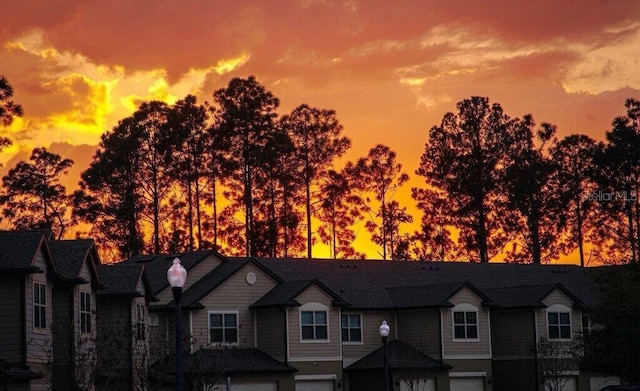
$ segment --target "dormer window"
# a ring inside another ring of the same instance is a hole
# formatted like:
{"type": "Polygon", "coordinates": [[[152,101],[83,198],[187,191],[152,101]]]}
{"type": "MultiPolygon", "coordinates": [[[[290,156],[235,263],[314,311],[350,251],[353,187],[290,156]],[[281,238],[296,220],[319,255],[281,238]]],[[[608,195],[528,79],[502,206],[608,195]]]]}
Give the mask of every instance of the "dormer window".
{"type": "Polygon", "coordinates": [[[546,310],[548,331],[548,339],[553,340],[571,340],[571,310],[569,307],[562,305],[552,305],[546,310]]]}
{"type": "Polygon", "coordinates": [[[452,309],[453,333],[453,337],[454,341],[479,341],[478,322],[478,308],[470,304],[459,304],[452,309]]]}

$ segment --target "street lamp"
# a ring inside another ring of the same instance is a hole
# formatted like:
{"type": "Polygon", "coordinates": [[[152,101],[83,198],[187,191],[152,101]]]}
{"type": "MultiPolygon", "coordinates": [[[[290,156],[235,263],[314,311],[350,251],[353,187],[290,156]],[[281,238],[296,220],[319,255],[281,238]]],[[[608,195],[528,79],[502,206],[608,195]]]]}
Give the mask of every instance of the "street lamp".
{"type": "Polygon", "coordinates": [[[382,337],[383,347],[383,355],[384,377],[384,381],[385,385],[384,390],[386,391],[390,391],[389,384],[390,386],[389,377],[389,372],[387,356],[387,338],[390,332],[390,328],[387,323],[384,319],[379,329],[380,336],[382,337]]]}
{"type": "Polygon", "coordinates": [[[167,279],[172,288],[175,307],[176,340],[176,391],[183,391],[183,377],[182,354],[182,337],[181,310],[181,303],[182,289],[185,283],[187,276],[187,272],[178,258],[174,258],[173,265],[167,270],[167,279]]]}

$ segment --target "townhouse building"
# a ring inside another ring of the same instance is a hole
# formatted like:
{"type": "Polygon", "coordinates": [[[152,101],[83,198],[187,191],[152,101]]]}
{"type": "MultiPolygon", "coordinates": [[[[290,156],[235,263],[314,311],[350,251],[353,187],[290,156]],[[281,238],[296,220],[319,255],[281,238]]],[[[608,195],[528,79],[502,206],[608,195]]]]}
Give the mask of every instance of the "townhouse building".
{"type": "MultiPolygon", "coordinates": [[[[197,278],[188,277],[182,300],[185,354],[191,354],[214,367],[210,381],[224,381],[228,377],[236,390],[382,390],[382,342],[377,330],[384,319],[392,327],[387,351],[394,390],[544,390],[549,379],[559,382],[563,390],[598,390],[604,385],[621,380],[581,371],[576,362],[568,360],[569,349],[581,336],[586,326],[583,310],[596,301],[591,271],[576,266],[423,262],[398,262],[247,258],[225,258],[216,253],[208,253],[209,261],[196,263],[187,253],[187,269],[194,270],[194,265],[209,265],[197,271],[197,278]],[[256,350],[266,354],[250,368],[215,365],[229,355],[251,357],[256,350]],[[543,359],[550,345],[559,350],[564,366],[552,366],[543,359]]],[[[157,294],[165,297],[150,308],[158,317],[155,335],[164,335],[167,341],[173,338],[173,303],[165,282],[159,282],[157,294]]],[[[131,260],[126,262],[145,262],[146,270],[165,273],[175,255],[131,260]]],[[[193,359],[189,365],[204,367],[193,359]]]]}
{"type": "Polygon", "coordinates": [[[570,356],[578,340],[589,329],[588,309],[598,300],[592,270],[569,265],[477,264],[473,263],[352,261],[226,257],[213,250],[174,254],[137,256],[115,265],[101,265],[91,241],[53,241],[46,231],[0,232],[2,308],[0,324],[0,380],[9,379],[8,390],[62,389],[71,382],[79,383],[77,358],[82,357],[94,367],[93,380],[86,389],[171,389],[175,383],[175,333],[173,296],[165,274],[176,257],[189,272],[181,300],[185,383],[194,390],[216,385],[233,390],[335,391],[384,390],[383,361],[386,354],[392,390],[458,390],[543,391],[553,384],[564,390],[594,391],[621,380],[585,370],[570,356]],[[73,325],[66,334],[56,333],[56,318],[73,325]],[[385,345],[378,329],[384,320],[391,328],[385,345]],[[53,377],[54,364],[66,370],[53,377]],[[90,359],[81,353],[96,352],[90,359]]]}
{"type": "Polygon", "coordinates": [[[8,390],[64,390],[74,383],[92,391],[95,353],[94,307],[96,290],[102,287],[96,268],[99,261],[92,241],[84,240],[54,241],[49,230],[33,230],[29,231],[0,231],[0,292],[2,296],[0,303],[0,360],[4,369],[0,376],[8,390]]]}

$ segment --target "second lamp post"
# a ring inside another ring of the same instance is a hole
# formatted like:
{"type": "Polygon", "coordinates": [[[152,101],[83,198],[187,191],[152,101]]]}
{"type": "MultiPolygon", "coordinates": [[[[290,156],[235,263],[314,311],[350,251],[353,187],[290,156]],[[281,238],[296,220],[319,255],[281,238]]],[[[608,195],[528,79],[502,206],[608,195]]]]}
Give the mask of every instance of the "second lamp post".
{"type": "Polygon", "coordinates": [[[175,258],[172,265],[167,272],[167,278],[169,283],[172,288],[175,307],[176,349],[176,391],[183,391],[183,372],[182,357],[183,353],[182,344],[181,302],[182,290],[187,278],[187,271],[181,264],[179,259],[175,258]]]}
{"type": "Polygon", "coordinates": [[[383,347],[383,356],[384,378],[384,391],[390,391],[389,370],[388,366],[387,349],[387,338],[390,332],[390,327],[388,326],[386,321],[383,321],[379,329],[380,336],[382,337],[383,347]]]}

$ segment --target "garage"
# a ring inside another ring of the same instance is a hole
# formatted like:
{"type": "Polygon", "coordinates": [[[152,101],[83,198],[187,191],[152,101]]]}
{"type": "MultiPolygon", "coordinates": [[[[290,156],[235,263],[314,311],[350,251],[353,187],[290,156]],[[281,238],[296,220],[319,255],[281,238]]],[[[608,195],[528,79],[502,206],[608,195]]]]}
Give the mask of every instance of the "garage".
{"type": "Polygon", "coordinates": [[[450,391],[484,391],[484,377],[460,377],[458,378],[450,378],[450,391]]]}
{"type": "Polygon", "coordinates": [[[400,391],[417,391],[415,390],[424,391],[436,391],[436,384],[435,379],[431,378],[427,379],[418,379],[409,381],[407,380],[400,380],[400,391]]]}
{"type": "Polygon", "coordinates": [[[243,383],[231,384],[230,390],[233,391],[277,391],[277,386],[276,382],[241,382],[243,383]]]}
{"type": "Polygon", "coordinates": [[[560,383],[562,391],[577,391],[577,378],[575,377],[566,377],[562,378],[562,383],[560,383]]]}
{"type": "Polygon", "coordinates": [[[619,377],[607,377],[603,376],[599,377],[595,376],[590,378],[590,391],[598,391],[607,386],[612,385],[620,385],[621,381],[619,377]]]}
{"type": "Polygon", "coordinates": [[[295,389],[297,391],[334,391],[334,380],[296,380],[296,384],[295,389]]]}

